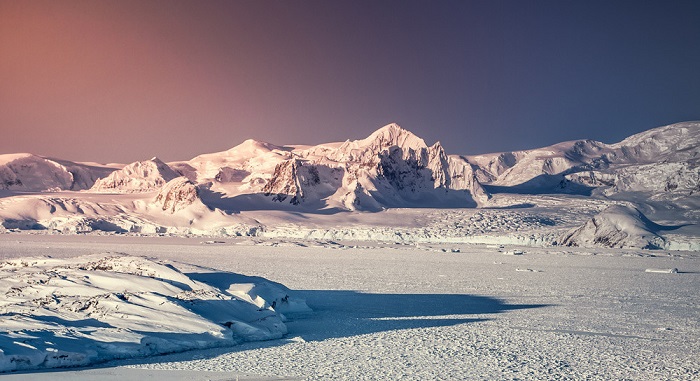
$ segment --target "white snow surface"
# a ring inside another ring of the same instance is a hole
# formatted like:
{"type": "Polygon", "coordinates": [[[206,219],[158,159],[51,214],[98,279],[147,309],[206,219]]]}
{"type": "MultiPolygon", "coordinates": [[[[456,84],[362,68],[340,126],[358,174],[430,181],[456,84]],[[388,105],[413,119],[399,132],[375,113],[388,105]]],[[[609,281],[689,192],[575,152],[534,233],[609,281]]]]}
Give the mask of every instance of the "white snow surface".
{"type": "Polygon", "coordinates": [[[638,210],[627,206],[613,205],[594,216],[582,226],[567,233],[561,238],[561,244],[568,246],[586,246],[593,247],[598,246],[626,248],[632,248],[639,247],[649,249],[665,248],[665,241],[658,233],[663,227],[653,223],[643,214],[638,210]]]}
{"type": "MultiPolygon", "coordinates": [[[[188,285],[207,280],[189,275],[182,262],[192,263],[197,268],[217,268],[212,272],[258,275],[291,288],[290,295],[305,299],[314,312],[287,320],[287,334],[281,339],[105,363],[100,368],[56,373],[20,373],[0,376],[9,380],[135,380],[154,379],[193,380],[278,379],[315,380],[386,380],[467,379],[524,380],[581,379],[692,380],[700,376],[700,296],[695,291],[700,281],[700,258],[696,253],[626,249],[538,248],[506,245],[442,244],[402,244],[361,241],[320,241],[244,238],[204,241],[199,238],[0,234],[0,259],[19,264],[27,255],[51,255],[53,262],[72,257],[66,263],[85,262],[77,257],[110,249],[131,254],[129,258],[154,257],[148,267],[188,285]],[[182,271],[170,273],[171,267],[162,268],[151,263],[167,263],[182,271]],[[646,272],[650,269],[675,269],[679,272],[646,272]],[[503,255],[517,250],[522,255],[503,255]]],[[[80,278],[81,270],[72,268],[55,272],[69,274],[80,287],[89,282],[96,286],[102,278],[80,278]]],[[[52,325],[71,322],[36,315],[21,315],[22,320],[52,325]]],[[[74,321],[67,333],[84,331],[95,316],[74,321]]],[[[155,283],[160,292],[171,292],[179,283],[158,282],[146,276],[142,281],[155,283]]],[[[46,264],[35,270],[29,266],[16,269],[21,273],[58,267],[46,264]]],[[[123,273],[107,272],[109,276],[127,276],[135,267],[123,265],[123,273]]],[[[41,346],[27,338],[32,332],[24,329],[23,336],[12,341],[29,340],[23,344],[41,346]]],[[[74,333],[76,345],[91,338],[74,333]]],[[[69,345],[52,336],[50,343],[69,345]]],[[[224,294],[225,287],[208,284],[224,294]]],[[[9,324],[10,319],[1,319],[0,324],[9,324]]]]}
{"type": "Polygon", "coordinates": [[[123,254],[108,253],[61,259],[45,257],[30,257],[10,259],[0,263],[0,312],[2,319],[0,334],[0,372],[7,371],[89,365],[116,358],[149,356],[193,349],[233,345],[248,341],[278,339],[287,333],[282,312],[308,312],[304,302],[288,295],[289,290],[260,278],[247,277],[236,274],[123,254]]]}
{"type": "Polygon", "coordinates": [[[79,190],[90,188],[98,178],[108,175],[114,168],[105,165],[76,163],[64,160],[52,159],[26,153],[8,154],[0,155],[0,190],[33,191],[79,190]]]}

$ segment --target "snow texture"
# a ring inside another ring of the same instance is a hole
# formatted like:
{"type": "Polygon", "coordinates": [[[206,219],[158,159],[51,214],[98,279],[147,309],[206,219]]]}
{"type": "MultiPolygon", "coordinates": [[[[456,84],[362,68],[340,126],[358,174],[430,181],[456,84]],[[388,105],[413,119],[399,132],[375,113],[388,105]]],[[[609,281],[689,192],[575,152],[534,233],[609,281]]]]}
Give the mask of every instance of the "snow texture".
{"type": "MultiPolygon", "coordinates": [[[[190,279],[168,275],[178,281],[205,283],[223,292],[227,288],[212,277],[196,276],[181,263],[188,262],[215,273],[258,274],[292,288],[294,296],[305,299],[314,312],[286,321],[287,333],[282,339],[246,343],[233,347],[202,349],[163,356],[118,360],[90,370],[2,375],[9,380],[41,380],[56,379],[89,380],[199,379],[226,380],[244,379],[351,380],[468,380],[472,379],[525,380],[628,380],[697,380],[700,352],[700,295],[694,291],[700,279],[700,258],[697,253],[573,247],[536,248],[505,245],[453,244],[401,244],[364,241],[311,241],[253,238],[223,239],[214,244],[200,238],[7,234],[0,236],[0,257],[15,262],[31,253],[44,253],[58,259],[108,250],[126,251],[134,257],[145,255],[158,257],[154,262],[171,264],[190,279]],[[651,273],[647,269],[675,269],[677,273],[651,273]],[[523,255],[503,255],[520,249],[523,255]]],[[[44,318],[41,324],[74,324],[73,333],[86,330],[79,325],[95,323],[86,317],[71,322],[44,318]]],[[[67,342],[48,340],[58,349],[90,342],[89,336],[67,342]]],[[[142,280],[170,291],[179,284],[159,283],[145,275],[142,280]]],[[[103,278],[75,278],[77,287],[103,278]]],[[[58,270],[57,274],[81,275],[81,269],[58,270]]],[[[136,271],[122,262],[125,273],[136,271]]],[[[106,276],[125,276],[105,271],[106,276]]],[[[9,324],[10,319],[1,319],[0,324],[9,324]]],[[[158,308],[172,307],[169,302],[158,308]]],[[[132,348],[142,348],[136,341],[132,348]]]]}
{"type": "Polygon", "coordinates": [[[276,339],[287,333],[283,312],[309,312],[303,300],[295,299],[285,287],[258,278],[184,265],[186,273],[179,269],[182,265],[121,254],[103,254],[64,259],[42,257],[10,259],[0,264],[0,291],[3,295],[0,310],[3,317],[0,335],[0,371],[8,371],[88,365],[116,358],[149,356],[186,350],[238,344],[243,342],[276,339]]]}
{"type": "Polygon", "coordinates": [[[600,213],[594,216],[582,226],[567,233],[561,238],[561,244],[567,246],[575,246],[594,247],[599,246],[615,248],[629,248],[640,247],[646,249],[657,249],[664,248],[665,244],[664,239],[656,233],[662,228],[651,221],[638,210],[627,206],[615,205],[607,208],[600,213]]]}
{"type": "Polygon", "coordinates": [[[157,190],[171,180],[181,175],[175,171],[156,157],[149,160],[141,161],[132,163],[102,179],[97,180],[90,190],[94,192],[111,193],[122,193],[147,192],[157,190]]]}

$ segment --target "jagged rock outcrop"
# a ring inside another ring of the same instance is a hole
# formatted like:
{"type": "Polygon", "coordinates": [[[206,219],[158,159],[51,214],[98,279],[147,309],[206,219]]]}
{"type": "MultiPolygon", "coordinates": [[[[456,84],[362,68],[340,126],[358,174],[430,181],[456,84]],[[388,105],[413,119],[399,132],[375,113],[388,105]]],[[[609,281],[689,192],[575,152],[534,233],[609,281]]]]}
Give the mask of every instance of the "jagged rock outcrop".
{"type": "Polygon", "coordinates": [[[154,200],[155,204],[159,206],[161,210],[172,214],[184,209],[195,203],[201,203],[199,191],[195,184],[183,176],[173,179],[164,185],[154,200]]]}
{"type": "Polygon", "coordinates": [[[155,191],[159,189],[169,181],[182,175],[172,169],[158,158],[155,157],[149,160],[139,161],[132,163],[102,179],[97,180],[90,191],[104,193],[134,193],[155,191]]]}
{"type": "Polygon", "coordinates": [[[475,198],[480,202],[488,199],[488,195],[480,186],[474,175],[472,168],[465,160],[460,161],[448,156],[439,142],[430,147],[421,139],[393,123],[378,130],[365,139],[345,142],[336,146],[323,145],[292,152],[297,157],[279,162],[261,191],[267,196],[273,196],[272,201],[287,201],[297,206],[309,199],[320,200],[351,210],[380,210],[385,207],[406,206],[438,206],[446,195],[452,204],[462,201],[464,206],[476,206],[475,198]]]}
{"type": "MultiPolygon", "coordinates": [[[[297,159],[291,159],[283,162],[277,165],[273,174],[270,180],[262,189],[266,196],[274,195],[272,200],[281,202],[286,200],[287,197],[291,197],[290,204],[297,205],[303,201],[304,195],[301,184],[302,180],[299,176],[300,173],[301,161],[297,159]]],[[[316,172],[315,182],[318,183],[319,180],[316,172]]]]}

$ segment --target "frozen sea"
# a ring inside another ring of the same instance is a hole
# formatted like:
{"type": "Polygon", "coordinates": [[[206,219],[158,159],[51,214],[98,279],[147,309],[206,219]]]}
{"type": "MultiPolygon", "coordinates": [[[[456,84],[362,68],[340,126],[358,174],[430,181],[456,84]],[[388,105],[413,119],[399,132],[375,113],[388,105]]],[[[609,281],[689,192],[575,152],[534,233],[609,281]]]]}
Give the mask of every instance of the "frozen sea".
{"type": "Polygon", "coordinates": [[[373,242],[296,241],[267,239],[226,239],[209,242],[201,238],[18,234],[0,234],[0,259],[47,255],[57,258],[108,252],[117,252],[183,262],[242,274],[262,277],[289,287],[296,297],[304,298],[314,313],[291,317],[287,324],[289,332],[283,339],[159,356],[106,362],[87,368],[6,374],[0,377],[9,380],[237,380],[297,379],[302,380],[543,380],[571,379],[692,380],[700,378],[700,253],[615,249],[542,248],[468,244],[397,244],[373,242]],[[677,268],[677,273],[662,272],[677,268]]]}

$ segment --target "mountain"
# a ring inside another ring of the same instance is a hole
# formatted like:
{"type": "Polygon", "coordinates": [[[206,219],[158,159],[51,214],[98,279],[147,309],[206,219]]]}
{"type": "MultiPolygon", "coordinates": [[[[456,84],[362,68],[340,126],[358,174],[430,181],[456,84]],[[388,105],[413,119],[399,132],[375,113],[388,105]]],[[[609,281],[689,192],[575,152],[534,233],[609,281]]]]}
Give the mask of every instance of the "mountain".
{"type": "Polygon", "coordinates": [[[472,168],[466,161],[448,157],[439,143],[429,147],[422,139],[395,124],[390,124],[376,131],[365,139],[292,150],[291,157],[277,164],[274,171],[261,190],[274,201],[289,202],[295,205],[324,200],[325,205],[348,210],[377,210],[388,207],[437,207],[474,206],[488,199],[488,195],[476,180],[472,168]]]}
{"type": "Polygon", "coordinates": [[[149,160],[134,162],[117,171],[112,172],[109,176],[97,180],[94,185],[90,188],[90,192],[107,193],[132,193],[156,191],[167,182],[180,176],[180,174],[156,157],[149,160]]]}
{"type": "MultiPolygon", "coordinates": [[[[187,161],[165,163],[156,158],[122,166],[76,163],[28,154],[0,155],[0,229],[43,229],[68,233],[99,231],[140,234],[305,235],[294,223],[332,221],[333,226],[371,221],[360,236],[353,226],[337,237],[399,237],[408,240],[430,240],[440,236],[450,240],[471,239],[473,234],[508,234],[508,242],[551,243],[585,246],[639,247],[693,250],[699,249],[700,202],[700,122],[687,122],[651,129],[612,145],[592,140],[569,141],[537,149],[470,156],[448,154],[439,142],[429,145],[423,139],[393,123],[380,128],[365,138],[310,146],[276,145],[250,139],[228,150],[200,155],[187,161]],[[388,209],[419,208],[476,208],[481,211],[424,211],[410,211],[412,220],[382,221],[387,214],[337,214],[352,211],[378,212],[388,209]],[[390,226],[412,226],[404,235],[390,226]],[[599,212],[610,205],[629,205],[627,209],[619,207],[599,212]],[[650,219],[676,228],[670,229],[651,223],[650,219]],[[389,226],[376,231],[376,225],[389,226]]],[[[335,235],[309,226],[308,233],[330,238],[335,235]]],[[[479,242],[502,242],[490,236],[479,242]]]]}
{"type": "Polygon", "coordinates": [[[468,160],[478,167],[476,176],[488,191],[528,194],[547,193],[573,193],[590,194],[595,188],[602,188],[607,195],[630,192],[671,193],[675,196],[692,194],[700,191],[700,122],[685,122],[657,128],[634,135],[616,144],[607,144],[591,140],[581,140],[561,143],[538,149],[471,156],[467,156],[468,160]]]}
{"type": "Polygon", "coordinates": [[[476,180],[472,166],[462,157],[449,157],[439,143],[429,146],[419,137],[395,124],[390,124],[377,130],[365,139],[309,146],[279,146],[252,140],[248,140],[226,151],[198,156],[187,162],[170,163],[173,167],[196,183],[208,184],[210,191],[226,198],[238,200],[245,198],[245,206],[233,201],[227,206],[209,198],[217,207],[248,210],[246,208],[313,210],[327,209],[376,211],[391,207],[473,207],[485,202],[489,196],[476,180]]]}
{"type": "Polygon", "coordinates": [[[27,153],[0,155],[0,189],[19,191],[77,190],[90,189],[98,178],[106,176],[115,169],[106,166],[92,165],[77,163],[64,160],[51,159],[27,153]]]}

